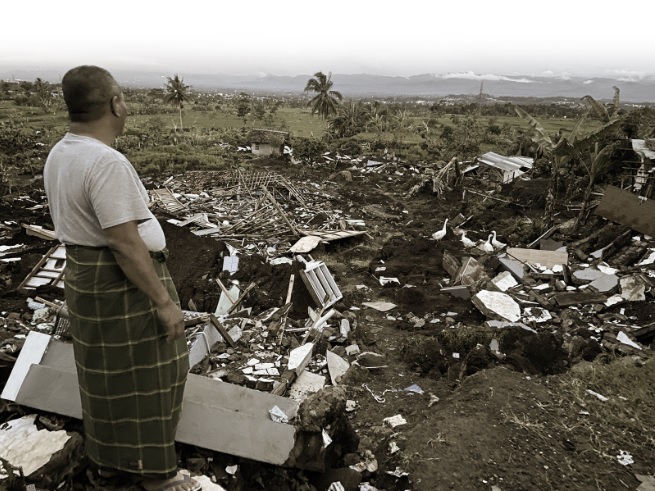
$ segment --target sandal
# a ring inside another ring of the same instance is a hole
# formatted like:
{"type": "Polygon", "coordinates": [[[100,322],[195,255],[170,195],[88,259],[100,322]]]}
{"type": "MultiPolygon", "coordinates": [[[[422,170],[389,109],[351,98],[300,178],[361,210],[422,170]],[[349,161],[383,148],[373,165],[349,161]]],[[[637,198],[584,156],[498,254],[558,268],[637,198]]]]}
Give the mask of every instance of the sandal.
{"type": "Polygon", "coordinates": [[[202,491],[202,485],[195,480],[190,475],[187,471],[178,471],[178,475],[157,486],[150,487],[146,486],[146,483],[142,482],[141,485],[145,491],[166,491],[174,488],[181,485],[188,484],[193,486],[189,491],[202,491]],[[183,479],[179,479],[180,476],[183,479]]]}

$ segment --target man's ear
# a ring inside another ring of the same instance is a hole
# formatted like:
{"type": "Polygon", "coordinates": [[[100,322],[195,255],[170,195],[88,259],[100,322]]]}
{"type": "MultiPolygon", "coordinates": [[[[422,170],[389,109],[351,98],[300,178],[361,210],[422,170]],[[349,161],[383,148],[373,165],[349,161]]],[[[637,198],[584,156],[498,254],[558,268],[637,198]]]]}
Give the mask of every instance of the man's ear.
{"type": "Polygon", "coordinates": [[[119,108],[118,110],[119,104],[119,97],[117,96],[113,96],[110,105],[112,114],[117,117],[120,117],[119,108]]]}

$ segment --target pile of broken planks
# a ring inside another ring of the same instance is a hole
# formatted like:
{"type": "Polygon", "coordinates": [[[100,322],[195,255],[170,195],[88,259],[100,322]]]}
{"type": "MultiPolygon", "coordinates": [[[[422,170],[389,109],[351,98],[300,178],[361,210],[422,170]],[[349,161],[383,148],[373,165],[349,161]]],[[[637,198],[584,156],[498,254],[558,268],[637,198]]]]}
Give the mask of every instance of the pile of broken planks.
{"type": "Polygon", "coordinates": [[[168,180],[165,187],[151,191],[153,205],[173,216],[170,222],[179,226],[192,226],[194,234],[201,236],[216,236],[238,248],[247,242],[252,243],[279,244],[278,253],[283,254],[289,250],[289,242],[307,236],[318,237],[322,243],[365,234],[361,220],[348,220],[341,212],[330,209],[329,196],[319,194],[316,186],[309,186],[304,190],[300,190],[281,175],[269,172],[247,172],[239,170],[218,172],[187,172],[183,178],[173,178],[168,180]]]}

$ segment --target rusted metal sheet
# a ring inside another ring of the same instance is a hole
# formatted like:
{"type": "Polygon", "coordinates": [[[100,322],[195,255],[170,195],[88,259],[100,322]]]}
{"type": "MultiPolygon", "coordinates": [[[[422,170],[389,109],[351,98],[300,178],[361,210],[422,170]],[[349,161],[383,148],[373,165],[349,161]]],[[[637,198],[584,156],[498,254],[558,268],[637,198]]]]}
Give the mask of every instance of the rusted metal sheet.
{"type": "Polygon", "coordinates": [[[638,232],[651,236],[655,236],[655,200],[645,198],[623,189],[613,186],[608,186],[605,190],[603,197],[596,210],[596,214],[615,222],[628,227],[638,232]]]}

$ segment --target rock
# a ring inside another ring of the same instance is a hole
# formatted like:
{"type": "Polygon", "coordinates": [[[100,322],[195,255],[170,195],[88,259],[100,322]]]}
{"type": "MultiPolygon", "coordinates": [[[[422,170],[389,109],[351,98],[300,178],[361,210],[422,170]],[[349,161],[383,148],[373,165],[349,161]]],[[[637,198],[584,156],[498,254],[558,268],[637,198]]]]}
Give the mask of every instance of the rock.
{"type": "Polygon", "coordinates": [[[357,356],[356,361],[359,365],[368,368],[372,368],[384,366],[386,362],[385,356],[377,353],[371,352],[364,352],[357,356]]]}

